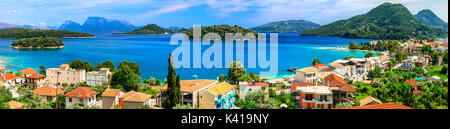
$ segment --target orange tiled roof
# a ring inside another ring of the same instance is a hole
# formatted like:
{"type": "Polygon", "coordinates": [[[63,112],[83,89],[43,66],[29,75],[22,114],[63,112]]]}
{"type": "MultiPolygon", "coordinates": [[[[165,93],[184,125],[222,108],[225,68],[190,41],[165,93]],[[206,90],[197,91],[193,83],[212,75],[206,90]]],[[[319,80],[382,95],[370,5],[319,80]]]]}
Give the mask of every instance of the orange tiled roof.
{"type": "Polygon", "coordinates": [[[297,89],[296,90],[297,87],[312,86],[317,86],[315,85],[320,86],[324,86],[322,84],[318,83],[317,84],[313,83],[299,82],[293,82],[291,86],[291,90],[290,88],[291,91],[296,91],[297,89]]]}
{"type": "Polygon", "coordinates": [[[27,74],[26,75],[30,74],[37,73],[37,71],[31,68],[26,68],[28,69],[24,69],[17,72],[19,72],[23,74],[27,74]]]}
{"type": "Polygon", "coordinates": [[[331,74],[327,76],[324,78],[326,83],[330,86],[334,86],[341,87],[346,85],[347,84],[344,79],[338,76],[334,73],[332,74],[331,74]]]}
{"type": "Polygon", "coordinates": [[[333,69],[329,68],[325,68],[320,70],[322,71],[320,72],[328,72],[335,71],[333,69]]]}
{"type": "Polygon", "coordinates": [[[415,95],[421,94],[425,92],[420,90],[416,90],[412,93],[415,95]]]}
{"type": "Polygon", "coordinates": [[[15,75],[11,73],[7,73],[3,75],[0,75],[0,80],[5,81],[6,80],[10,80],[19,78],[19,76],[15,76],[15,75]]]}
{"type": "Polygon", "coordinates": [[[339,87],[339,91],[345,91],[352,92],[356,92],[356,88],[348,84],[345,85],[341,87],[339,87]]]}
{"type": "Polygon", "coordinates": [[[328,65],[334,67],[344,66],[342,64],[335,62],[331,62],[333,63],[329,63],[328,65]]]}
{"type": "Polygon", "coordinates": [[[251,86],[268,86],[269,84],[265,82],[258,82],[252,83],[254,82],[249,82],[248,85],[251,86]]]}
{"type": "MultiPolygon", "coordinates": [[[[180,83],[181,83],[181,87],[180,88],[181,92],[186,92],[191,93],[201,89],[212,84],[218,82],[215,80],[181,80],[180,83]]],[[[167,85],[166,85],[161,89],[163,90],[167,90],[167,85]]]]}
{"type": "Polygon", "coordinates": [[[334,108],[337,109],[413,109],[407,106],[391,102],[389,103],[375,104],[369,105],[357,106],[341,108],[334,108]]]}
{"type": "Polygon", "coordinates": [[[417,83],[414,79],[408,79],[404,82],[411,84],[410,85],[414,87],[421,86],[418,84],[417,83]]]}
{"type": "Polygon", "coordinates": [[[323,64],[318,64],[316,65],[312,66],[316,68],[325,67],[329,67],[323,64]]]}
{"type": "Polygon", "coordinates": [[[144,102],[151,98],[151,95],[150,95],[143,93],[133,91],[129,91],[131,92],[128,92],[119,97],[123,101],[139,102],[144,102]]]}
{"type": "MultiPolygon", "coordinates": [[[[42,96],[56,96],[56,88],[51,87],[47,86],[43,86],[43,87],[38,88],[33,91],[33,94],[36,94],[42,96]]],[[[58,94],[64,94],[64,90],[60,89],[58,89],[58,94]]]]}
{"type": "Polygon", "coordinates": [[[107,89],[103,92],[102,97],[114,97],[118,95],[120,95],[118,94],[122,91],[119,89],[107,89]]]}
{"type": "Polygon", "coordinates": [[[24,104],[18,102],[11,100],[13,101],[8,102],[8,104],[11,110],[12,109],[24,109],[24,104]]]}
{"type": "Polygon", "coordinates": [[[64,96],[68,97],[83,98],[89,98],[97,94],[98,93],[94,91],[87,87],[79,87],[66,94],[64,96]]]}
{"type": "Polygon", "coordinates": [[[33,79],[36,79],[45,78],[46,76],[39,73],[33,73],[33,74],[25,78],[33,79]]]}

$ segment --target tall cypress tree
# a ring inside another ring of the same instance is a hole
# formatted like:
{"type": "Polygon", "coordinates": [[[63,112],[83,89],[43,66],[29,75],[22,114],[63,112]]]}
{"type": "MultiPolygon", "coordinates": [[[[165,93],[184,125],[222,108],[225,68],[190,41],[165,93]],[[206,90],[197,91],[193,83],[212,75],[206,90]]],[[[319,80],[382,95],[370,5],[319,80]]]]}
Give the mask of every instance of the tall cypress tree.
{"type": "Polygon", "coordinates": [[[177,104],[181,103],[181,99],[180,84],[176,84],[179,83],[179,74],[177,78],[175,78],[176,73],[174,68],[173,65],[173,58],[171,53],[170,52],[169,65],[167,80],[167,86],[168,84],[167,90],[167,94],[166,105],[165,103],[166,108],[172,108],[177,104]]]}

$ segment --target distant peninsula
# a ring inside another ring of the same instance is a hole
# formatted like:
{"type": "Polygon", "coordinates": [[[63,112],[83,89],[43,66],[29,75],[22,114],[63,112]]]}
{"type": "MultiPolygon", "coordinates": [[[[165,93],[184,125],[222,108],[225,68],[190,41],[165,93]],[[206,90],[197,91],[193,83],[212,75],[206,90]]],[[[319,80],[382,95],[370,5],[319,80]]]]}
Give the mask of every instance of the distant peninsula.
{"type": "Polygon", "coordinates": [[[447,32],[441,29],[438,29],[419,23],[406,7],[400,4],[384,3],[366,13],[366,14],[355,16],[349,19],[337,21],[327,25],[322,26],[316,29],[304,31],[301,35],[310,36],[336,36],[346,38],[374,39],[391,39],[395,40],[402,39],[412,39],[410,38],[426,39],[434,37],[436,38],[443,37],[448,37],[447,32]]]}
{"type": "Polygon", "coordinates": [[[46,38],[41,37],[37,37],[35,38],[23,38],[19,40],[15,41],[11,44],[11,47],[18,49],[51,49],[64,48],[64,44],[60,39],[53,37],[44,37],[46,38]]]}
{"type": "Polygon", "coordinates": [[[9,28],[5,29],[0,29],[0,39],[16,39],[25,38],[44,37],[54,37],[61,38],[68,37],[66,38],[83,37],[94,37],[94,35],[87,33],[83,33],[70,31],[56,30],[48,30],[34,29],[14,28],[9,28]]]}
{"type": "Polygon", "coordinates": [[[167,29],[161,27],[155,24],[149,24],[139,29],[134,30],[129,32],[123,33],[114,33],[112,34],[119,35],[142,35],[159,34],[163,34],[171,32],[167,29]]]}
{"type": "MultiPolygon", "coordinates": [[[[256,36],[254,37],[258,37],[258,36],[257,32],[241,27],[236,25],[232,26],[225,24],[221,25],[205,26],[203,26],[201,27],[201,31],[202,37],[209,33],[216,33],[223,39],[221,40],[225,40],[225,34],[228,33],[237,34],[235,33],[240,33],[244,35],[248,33],[252,33],[256,36]]],[[[186,35],[188,35],[190,39],[193,39],[193,29],[191,28],[189,29],[180,30],[179,32],[186,33],[186,35]]]]}
{"type": "Polygon", "coordinates": [[[320,27],[320,25],[316,23],[310,21],[302,20],[290,20],[286,21],[281,21],[268,23],[260,26],[250,28],[250,30],[255,31],[261,33],[301,33],[306,30],[313,29],[320,27]]]}

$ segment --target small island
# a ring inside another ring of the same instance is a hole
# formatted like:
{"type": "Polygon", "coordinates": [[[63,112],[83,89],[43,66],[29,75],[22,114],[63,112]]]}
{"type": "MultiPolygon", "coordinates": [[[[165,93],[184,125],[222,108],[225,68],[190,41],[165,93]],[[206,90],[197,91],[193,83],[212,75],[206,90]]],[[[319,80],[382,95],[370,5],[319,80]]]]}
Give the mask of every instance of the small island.
{"type": "Polygon", "coordinates": [[[11,44],[11,47],[17,49],[55,49],[64,48],[64,43],[59,39],[55,37],[44,37],[46,38],[41,37],[37,37],[35,38],[23,38],[19,40],[15,41],[11,44]]]}
{"type": "Polygon", "coordinates": [[[0,39],[16,39],[25,38],[44,37],[48,37],[67,38],[78,38],[95,37],[94,35],[87,33],[76,32],[72,31],[56,30],[49,30],[35,29],[15,28],[9,28],[5,29],[0,29],[0,39]]]}
{"type": "Polygon", "coordinates": [[[136,30],[125,33],[113,33],[116,35],[147,35],[162,34],[169,33],[170,31],[155,24],[149,24],[139,29],[136,29],[136,30]]]}

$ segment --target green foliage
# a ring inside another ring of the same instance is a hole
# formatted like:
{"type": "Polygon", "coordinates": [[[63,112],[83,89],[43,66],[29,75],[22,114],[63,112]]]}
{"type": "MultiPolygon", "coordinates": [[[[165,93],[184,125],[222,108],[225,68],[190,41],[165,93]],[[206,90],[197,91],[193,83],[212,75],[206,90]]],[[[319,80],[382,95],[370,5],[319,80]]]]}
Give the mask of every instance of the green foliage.
{"type": "Polygon", "coordinates": [[[111,78],[111,84],[112,88],[119,89],[123,88],[126,92],[133,90],[137,90],[140,78],[139,76],[135,74],[133,70],[131,69],[126,65],[122,66],[124,67],[119,67],[119,70],[116,72],[114,72],[111,78]]]}
{"type": "Polygon", "coordinates": [[[321,64],[321,60],[320,62],[318,58],[314,58],[312,62],[312,66],[314,66],[318,64],[321,64]]]}
{"type": "MultiPolygon", "coordinates": [[[[258,36],[256,32],[250,30],[236,25],[232,26],[230,26],[225,24],[223,25],[204,26],[201,27],[201,35],[204,36],[209,33],[216,33],[223,39],[221,40],[225,40],[225,34],[228,33],[232,33],[234,34],[239,33],[243,35],[244,36],[248,33],[253,33],[255,36],[256,37],[258,36]]],[[[179,31],[180,32],[184,32],[192,41],[193,37],[193,29],[191,28],[189,29],[187,29],[179,31]]]]}
{"type": "MultiPolygon", "coordinates": [[[[442,29],[448,32],[448,23],[445,22],[436,15],[430,10],[428,9],[423,9],[425,10],[421,10],[418,14],[414,15],[416,20],[421,23],[426,25],[433,26],[431,27],[442,29]]],[[[433,42],[432,40],[431,42],[433,42]]]]}
{"type": "Polygon", "coordinates": [[[12,93],[4,86],[0,85],[0,109],[8,109],[9,107],[7,103],[13,99],[12,97],[12,93]]]}
{"type": "Polygon", "coordinates": [[[234,104],[239,107],[241,108],[239,109],[259,109],[259,107],[256,103],[248,101],[241,99],[240,99],[236,101],[235,102],[234,104]]]}
{"type": "Polygon", "coordinates": [[[349,102],[340,102],[336,104],[335,107],[336,108],[341,108],[348,107],[352,107],[353,105],[349,102]]]}
{"type": "Polygon", "coordinates": [[[124,61],[122,61],[119,65],[119,69],[124,66],[126,65],[127,66],[133,70],[135,74],[140,75],[141,73],[139,65],[138,65],[134,62],[128,63],[130,62],[124,61]]]}
{"type": "Polygon", "coordinates": [[[249,29],[257,32],[266,33],[301,33],[306,30],[313,29],[320,27],[320,25],[309,21],[301,20],[290,20],[286,21],[283,21],[273,22],[259,26],[251,28],[249,29]]]}
{"type": "Polygon", "coordinates": [[[221,76],[219,78],[219,82],[223,82],[227,79],[226,78],[222,73],[221,76]]]}
{"type": "Polygon", "coordinates": [[[424,74],[425,70],[421,67],[414,67],[412,70],[412,72],[414,72],[418,74],[424,74]]]}
{"type": "Polygon", "coordinates": [[[115,70],[115,66],[113,62],[108,60],[106,61],[102,62],[104,63],[96,64],[98,65],[94,68],[97,70],[100,70],[100,68],[108,68],[111,70],[109,71],[114,71],[115,70]]]}
{"type": "Polygon", "coordinates": [[[268,100],[267,98],[267,102],[266,100],[263,108],[264,109],[280,109],[280,102],[272,98],[269,98],[268,100]]]}
{"type": "Polygon", "coordinates": [[[258,90],[260,91],[255,91],[250,93],[245,96],[245,100],[253,103],[259,104],[263,104],[265,99],[265,94],[263,90],[258,90]]]}
{"type": "Polygon", "coordinates": [[[244,66],[239,62],[233,61],[230,65],[230,67],[228,73],[228,79],[232,84],[236,84],[239,83],[240,78],[241,79],[247,79],[245,78],[240,77],[245,73],[246,73],[246,69],[244,69],[244,66]]]}
{"type": "Polygon", "coordinates": [[[185,105],[179,104],[175,105],[173,108],[174,109],[194,109],[190,103],[189,103],[185,105]]]}
{"type": "Polygon", "coordinates": [[[447,37],[447,32],[440,29],[436,29],[429,26],[424,25],[416,21],[414,17],[407,8],[400,4],[384,3],[365,14],[352,17],[351,19],[337,21],[327,25],[322,26],[318,28],[304,31],[301,35],[318,36],[337,36],[347,38],[381,39],[401,39],[422,38],[420,39],[435,37],[447,37]]]}
{"type": "Polygon", "coordinates": [[[60,39],[53,37],[47,37],[45,38],[41,37],[37,37],[35,38],[23,38],[19,40],[15,41],[13,41],[12,45],[11,43],[11,47],[20,48],[44,48],[59,47],[63,47],[64,45],[64,44],[60,39]]]}
{"type": "Polygon", "coordinates": [[[42,103],[42,97],[38,95],[33,94],[33,90],[32,90],[28,88],[23,87],[19,87],[18,90],[18,94],[19,92],[20,98],[18,100],[26,105],[26,109],[50,109],[51,107],[47,104],[42,103]]]}
{"type": "Polygon", "coordinates": [[[44,65],[43,65],[39,67],[39,73],[45,75],[46,75],[46,69],[44,65]]]}
{"type": "Polygon", "coordinates": [[[16,39],[25,38],[44,37],[93,37],[95,36],[88,33],[83,33],[70,31],[56,30],[44,30],[34,29],[14,28],[9,28],[5,29],[0,29],[0,39],[16,39]]]}
{"type": "Polygon", "coordinates": [[[163,34],[167,32],[171,32],[170,31],[155,24],[149,24],[139,29],[137,29],[133,31],[125,33],[123,34],[163,34]]]}
{"type": "Polygon", "coordinates": [[[173,57],[171,53],[170,52],[169,61],[168,59],[169,66],[168,70],[167,83],[168,87],[167,88],[167,98],[165,104],[165,108],[171,109],[176,106],[176,105],[181,103],[181,93],[180,89],[181,85],[180,83],[180,79],[179,74],[175,79],[176,74],[175,70],[173,66],[173,57]]]}

